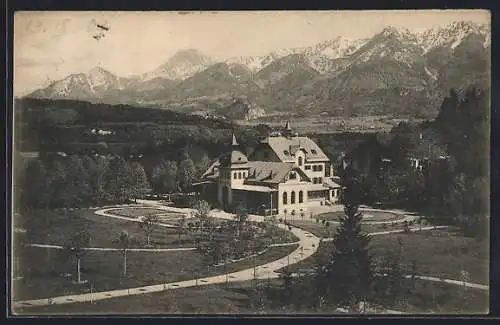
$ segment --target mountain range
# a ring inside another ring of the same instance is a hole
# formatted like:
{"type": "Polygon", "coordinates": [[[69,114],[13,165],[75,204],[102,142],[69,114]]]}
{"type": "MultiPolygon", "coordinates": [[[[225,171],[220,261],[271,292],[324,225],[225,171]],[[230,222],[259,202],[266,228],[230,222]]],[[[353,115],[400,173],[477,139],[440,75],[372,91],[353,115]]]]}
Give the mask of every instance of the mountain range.
{"type": "Polygon", "coordinates": [[[441,27],[415,33],[403,28],[387,27],[369,38],[356,40],[341,37],[321,42],[313,46],[277,50],[262,56],[245,56],[216,60],[195,49],[190,49],[179,51],[158,68],[135,77],[119,77],[97,66],[86,73],[72,74],[30,94],[26,97],[57,99],[74,99],[113,104],[120,103],[158,106],[185,111],[202,110],[220,111],[227,115],[231,107],[249,105],[243,114],[246,118],[277,113],[290,113],[311,114],[326,112],[334,116],[370,115],[389,114],[396,116],[433,116],[437,111],[441,100],[451,88],[460,89],[473,85],[480,87],[490,87],[490,35],[489,26],[460,21],[441,27]],[[251,107],[255,108],[258,113],[253,113],[251,107]]]}

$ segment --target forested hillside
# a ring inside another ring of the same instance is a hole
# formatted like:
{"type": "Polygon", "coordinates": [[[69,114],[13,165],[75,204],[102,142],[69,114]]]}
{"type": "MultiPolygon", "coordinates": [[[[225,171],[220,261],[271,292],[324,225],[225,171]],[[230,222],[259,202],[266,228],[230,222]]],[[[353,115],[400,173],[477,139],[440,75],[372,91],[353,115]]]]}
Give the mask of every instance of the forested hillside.
{"type": "Polygon", "coordinates": [[[358,184],[363,190],[365,203],[373,204],[377,202],[388,203],[425,212],[430,215],[460,224],[471,233],[483,232],[489,216],[490,156],[489,137],[490,133],[489,122],[490,98],[489,92],[472,88],[459,94],[452,90],[442,103],[438,116],[434,121],[413,125],[402,123],[396,127],[386,136],[373,136],[362,143],[350,153],[351,165],[358,177],[358,184]],[[410,165],[410,158],[418,159],[423,165],[422,171],[410,165]]]}

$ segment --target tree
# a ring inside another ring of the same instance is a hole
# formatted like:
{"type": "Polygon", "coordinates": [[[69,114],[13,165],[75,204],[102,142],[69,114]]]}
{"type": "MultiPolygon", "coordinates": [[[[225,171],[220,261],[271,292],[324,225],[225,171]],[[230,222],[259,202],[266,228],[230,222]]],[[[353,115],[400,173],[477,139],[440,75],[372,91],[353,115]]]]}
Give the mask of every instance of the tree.
{"type": "Polygon", "coordinates": [[[195,209],[194,212],[194,217],[199,220],[200,227],[200,231],[202,236],[202,240],[204,238],[205,230],[210,227],[213,222],[212,218],[209,213],[210,211],[210,207],[209,203],[203,200],[199,200],[194,204],[193,208],[195,209]]]}
{"type": "Polygon", "coordinates": [[[345,215],[341,218],[339,227],[334,235],[333,246],[329,261],[321,268],[319,277],[320,283],[326,290],[326,294],[330,301],[342,305],[353,306],[362,301],[366,301],[369,297],[373,274],[369,244],[369,237],[361,231],[362,214],[358,211],[359,203],[359,189],[353,188],[353,178],[349,175],[344,192],[344,207],[345,215]]]}
{"type": "Polygon", "coordinates": [[[61,207],[66,208],[71,207],[73,202],[74,196],[68,189],[68,175],[69,175],[66,162],[62,159],[57,158],[53,158],[47,169],[47,178],[48,190],[50,194],[51,199],[50,204],[51,207],[61,207]]]}
{"type": "Polygon", "coordinates": [[[113,245],[114,243],[120,250],[124,259],[123,267],[123,271],[122,275],[126,277],[127,271],[127,254],[128,250],[133,243],[135,242],[135,238],[129,235],[128,231],[122,230],[113,241],[113,245]]]}
{"type": "Polygon", "coordinates": [[[181,238],[182,234],[184,234],[186,230],[186,218],[184,215],[179,218],[177,223],[178,229],[178,239],[179,243],[181,242],[181,238]]]}
{"type": "Polygon", "coordinates": [[[201,177],[202,174],[207,171],[207,170],[210,166],[210,160],[206,154],[204,154],[199,162],[197,163],[196,168],[196,177],[201,177]]]}
{"type": "Polygon", "coordinates": [[[21,209],[30,208],[39,209],[48,205],[51,201],[48,180],[48,173],[45,166],[42,161],[38,159],[28,160],[22,171],[19,181],[14,183],[14,192],[19,193],[21,197],[20,199],[21,209]]]}
{"type": "Polygon", "coordinates": [[[151,187],[148,180],[144,169],[142,165],[138,162],[134,162],[130,164],[132,179],[132,194],[135,200],[138,197],[142,198],[146,193],[150,191],[151,187]]]}
{"type": "Polygon", "coordinates": [[[150,237],[151,235],[158,226],[159,219],[157,215],[154,215],[150,214],[146,216],[139,222],[139,228],[145,232],[147,239],[147,246],[150,246],[150,237]]]}
{"type": "Polygon", "coordinates": [[[194,179],[196,172],[195,166],[192,160],[188,158],[181,161],[179,165],[177,176],[177,181],[181,190],[185,192],[189,192],[190,191],[192,187],[192,183],[194,179]]]}
{"type": "Polygon", "coordinates": [[[90,183],[90,176],[89,171],[85,168],[82,157],[73,155],[68,158],[66,165],[67,171],[67,180],[65,192],[71,197],[71,206],[77,206],[81,207],[89,204],[92,198],[92,189],[90,183]]]}
{"type": "Polygon", "coordinates": [[[151,173],[151,179],[152,185],[155,191],[162,193],[171,193],[177,190],[178,187],[177,180],[178,167],[175,161],[162,161],[154,167],[151,173]]]}
{"type": "Polygon", "coordinates": [[[242,231],[244,231],[246,223],[248,219],[248,212],[246,208],[241,204],[239,204],[234,215],[235,220],[237,223],[237,228],[236,237],[239,238],[242,231]]]}
{"type": "Polygon", "coordinates": [[[81,279],[80,264],[82,258],[86,252],[85,248],[90,246],[91,235],[87,230],[82,230],[75,233],[71,238],[65,245],[66,251],[76,260],[77,282],[78,284],[82,283],[81,279]]]}
{"type": "Polygon", "coordinates": [[[105,176],[107,172],[108,166],[108,160],[102,157],[97,157],[93,159],[88,156],[84,156],[82,160],[84,166],[88,172],[89,176],[89,183],[92,193],[92,200],[94,204],[99,204],[105,201],[105,176]]]}
{"type": "Polygon", "coordinates": [[[115,157],[111,159],[111,160],[104,178],[105,182],[104,192],[107,198],[107,200],[117,202],[124,202],[130,198],[132,193],[132,182],[133,176],[125,161],[122,157],[115,157]]]}

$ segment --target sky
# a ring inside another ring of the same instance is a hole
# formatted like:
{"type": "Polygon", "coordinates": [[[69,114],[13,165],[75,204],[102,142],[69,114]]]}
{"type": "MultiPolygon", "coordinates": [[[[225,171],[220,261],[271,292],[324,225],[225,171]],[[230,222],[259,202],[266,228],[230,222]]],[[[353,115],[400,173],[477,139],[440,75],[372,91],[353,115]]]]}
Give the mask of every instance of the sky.
{"type": "Polygon", "coordinates": [[[45,87],[52,81],[61,79],[73,73],[87,72],[94,67],[99,66],[119,76],[138,75],[154,69],[165,62],[178,50],[194,48],[216,59],[250,55],[263,55],[277,49],[313,45],[319,42],[341,36],[354,39],[370,37],[387,26],[403,27],[416,31],[443,26],[451,22],[464,20],[484,24],[490,22],[489,12],[484,10],[425,10],[407,11],[299,11],[237,12],[192,12],[184,14],[173,12],[16,12],[14,24],[14,96],[21,96],[39,88],[45,87]],[[103,26],[109,30],[100,29],[97,25],[103,26]]]}

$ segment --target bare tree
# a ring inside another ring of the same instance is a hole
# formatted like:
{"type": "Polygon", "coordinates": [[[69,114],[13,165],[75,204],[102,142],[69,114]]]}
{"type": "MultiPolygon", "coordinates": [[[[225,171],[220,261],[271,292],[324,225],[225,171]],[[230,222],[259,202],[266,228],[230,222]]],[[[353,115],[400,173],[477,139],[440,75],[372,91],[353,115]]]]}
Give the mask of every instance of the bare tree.
{"type": "Polygon", "coordinates": [[[81,278],[80,266],[82,257],[84,256],[86,252],[85,248],[90,246],[91,235],[87,230],[82,230],[75,233],[71,238],[65,245],[66,251],[76,260],[77,282],[78,284],[82,283],[81,278]]]}
{"type": "Polygon", "coordinates": [[[151,235],[158,226],[159,219],[157,215],[155,215],[149,214],[143,218],[139,224],[139,228],[145,232],[147,239],[147,246],[150,246],[150,239],[151,235]]]}

